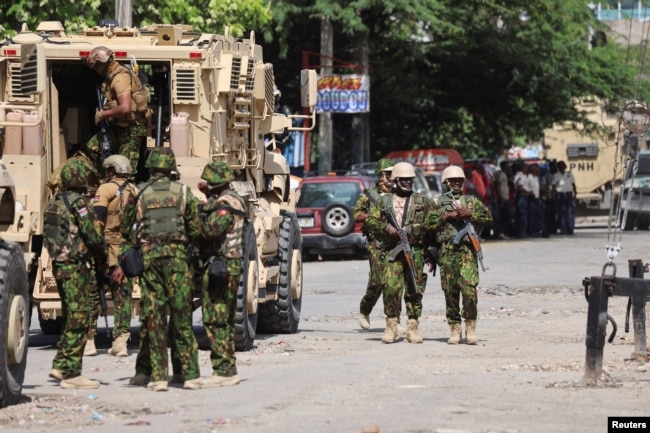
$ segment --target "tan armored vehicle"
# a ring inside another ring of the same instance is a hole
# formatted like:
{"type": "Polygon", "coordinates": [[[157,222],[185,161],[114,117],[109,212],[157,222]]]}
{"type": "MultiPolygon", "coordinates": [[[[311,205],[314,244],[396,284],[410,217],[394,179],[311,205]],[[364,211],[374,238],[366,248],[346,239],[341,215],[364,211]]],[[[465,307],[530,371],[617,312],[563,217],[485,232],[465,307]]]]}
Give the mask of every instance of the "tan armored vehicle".
{"type": "MultiPolygon", "coordinates": [[[[4,233],[0,240],[0,408],[17,403],[21,394],[27,359],[29,328],[29,290],[26,265],[21,244],[10,240],[21,240],[21,234],[15,233],[4,233]]],[[[0,231],[5,231],[11,226],[16,226],[24,215],[16,210],[20,205],[16,206],[14,183],[5,165],[0,160],[0,231]]]]}
{"type": "Polygon", "coordinates": [[[594,210],[603,210],[608,209],[615,204],[617,189],[611,182],[615,181],[618,185],[622,180],[624,171],[619,164],[615,175],[615,163],[622,156],[617,153],[618,128],[619,120],[617,115],[608,115],[597,100],[591,99],[585,99],[579,102],[579,109],[586,111],[591,121],[606,128],[611,132],[610,137],[600,137],[594,134],[587,134],[580,128],[575,129],[573,124],[565,123],[557,123],[551,128],[544,131],[544,147],[547,159],[567,162],[567,168],[574,176],[576,183],[578,205],[594,210]]]}
{"type": "MultiPolygon", "coordinates": [[[[46,182],[53,170],[98,131],[93,122],[99,76],[80,61],[96,46],[105,46],[114,52],[115,59],[138,70],[150,87],[152,115],[147,146],[169,146],[174,150],[182,182],[196,189],[203,166],[210,160],[225,160],[234,169],[237,178],[231,185],[250,202],[250,229],[247,234],[245,270],[238,295],[236,343],[239,351],[252,347],[256,332],[293,333],[298,329],[302,297],[302,266],[301,241],[287,161],[275,148],[274,135],[292,128],[294,117],[274,112],[277,94],[272,65],[263,61],[262,48],[251,33],[248,39],[236,39],[228,35],[194,33],[187,26],[157,25],[144,28],[94,27],[68,36],[59,22],[42,22],[34,32],[25,30],[0,45],[0,136],[4,149],[3,161],[15,181],[17,198],[22,205],[20,221],[8,228],[25,250],[30,279],[32,301],[37,306],[42,331],[58,332],[61,321],[61,307],[47,253],[42,247],[42,210],[49,197],[46,182]]],[[[316,73],[305,70],[300,75],[303,107],[314,107],[316,100],[316,73]]],[[[315,114],[303,118],[305,129],[313,129],[315,114]]],[[[204,196],[195,189],[198,198],[204,196]]]]}

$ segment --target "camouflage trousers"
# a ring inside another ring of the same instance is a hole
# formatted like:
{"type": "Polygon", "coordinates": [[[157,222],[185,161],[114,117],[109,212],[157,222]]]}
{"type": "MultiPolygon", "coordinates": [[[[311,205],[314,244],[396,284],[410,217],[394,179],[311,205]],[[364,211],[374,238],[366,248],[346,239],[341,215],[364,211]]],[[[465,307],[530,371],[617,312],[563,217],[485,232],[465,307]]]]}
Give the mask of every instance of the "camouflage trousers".
{"type": "Polygon", "coordinates": [[[405,303],[407,315],[409,319],[417,319],[421,316],[422,310],[422,298],[426,287],[427,275],[424,271],[424,261],[423,250],[419,248],[413,250],[416,276],[416,284],[418,291],[415,293],[408,288],[411,283],[411,275],[408,266],[401,256],[394,262],[389,261],[388,252],[383,252],[381,260],[381,277],[383,292],[384,312],[387,317],[399,317],[401,313],[401,301],[403,295],[405,303]]]}
{"type": "Polygon", "coordinates": [[[118,145],[117,152],[130,159],[132,170],[132,175],[135,179],[141,167],[140,160],[146,149],[147,124],[141,121],[132,121],[128,127],[123,127],[115,126],[111,128],[112,132],[116,137],[116,141],[118,145]]]}
{"type": "Polygon", "coordinates": [[[237,374],[235,348],[235,317],[237,305],[237,294],[242,272],[241,259],[228,259],[227,264],[229,275],[227,280],[219,281],[215,284],[210,284],[209,278],[206,271],[204,275],[202,301],[203,322],[208,340],[210,345],[213,373],[227,378],[237,374]]]}
{"type": "Polygon", "coordinates": [[[169,359],[167,347],[168,337],[172,343],[173,362],[179,369],[185,380],[196,379],[200,374],[198,363],[198,345],[193,333],[192,322],[192,281],[186,260],[173,257],[163,257],[151,258],[144,253],[144,273],[139,278],[142,292],[141,305],[140,348],[136,361],[136,372],[152,376],[152,381],[168,381],[168,369],[169,359]],[[170,316],[169,329],[166,322],[168,312],[170,316]]]}
{"type": "MultiPolygon", "coordinates": [[[[125,277],[120,285],[111,280],[109,286],[114,306],[114,325],[112,337],[114,340],[123,334],[130,334],[130,329],[132,305],[133,279],[125,277]]],[[[112,273],[113,268],[111,268],[112,273]]]]}
{"type": "Polygon", "coordinates": [[[446,317],[449,324],[461,323],[461,316],[466,320],[477,320],[477,287],[479,279],[477,259],[468,246],[455,247],[448,244],[441,247],[439,261],[442,291],[444,291],[446,306],[446,317]],[[461,295],[462,297],[462,315],[460,309],[461,295]]]}
{"type": "Polygon", "coordinates": [[[93,318],[91,308],[90,294],[98,292],[92,269],[84,263],[72,262],[63,263],[53,262],[53,271],[62,305],[64,324],[62,333],[57,344],[57,352],[53,360],[52,367],[62,372],[65,378],[81,375],[83,353],[87,338],[87,333],[93,318]]]}
{"type": "Polygon", "coordinates": [[[368,246],[369,268],[368,281],[366,291],[360,303],[360,313],[364,315],[370,315],[380,296],[382,291],[381,277],[381,269],[380,265],[381,261],[381,250],[376,246],[374,242],[370,242],[368,246]]]}

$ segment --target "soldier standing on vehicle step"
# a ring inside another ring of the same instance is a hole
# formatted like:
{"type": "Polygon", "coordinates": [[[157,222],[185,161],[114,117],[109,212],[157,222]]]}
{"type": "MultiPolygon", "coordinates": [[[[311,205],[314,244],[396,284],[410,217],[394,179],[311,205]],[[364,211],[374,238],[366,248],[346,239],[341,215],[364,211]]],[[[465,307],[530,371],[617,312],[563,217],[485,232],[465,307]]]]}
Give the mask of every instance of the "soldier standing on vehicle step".
{"type": "Polygon", "coordinates": [[[472,195],[462,193],[465,180],[465,174],[462,168],[457,166],[449,166],[443,171],[442,181],[451,192],[441,195],[438,199],[438,208],[427,215],[427,230],[435,233],[436,242],[439,246],[439,259],[441,282],[446,304],[446,318],[452,332],[447,344],[459,344],[462,338],[461,319],[465,319],[466,344],[475,344],[479,341],[476,332],[477,308],[477,287],[479,280],[477,255],[472,248],[468,236],[464,236],[455,244],[456,235],[465,227],[467,219],[474,225],[478,234],[484,226],[492,224],[492,217],[488,208],[477,198],[472,195]],[[462,315],[459,305],[462,294],[462,315]]]}
{"type": "Polygon", "coordinates": [[[170,148],[156,147],[151,150],[145,165],[151,175],[149,180],[138,185],[136,196],[130,197],[122,221],[121,229],[123,242],[120,253],[124,253],[133,244],[131,238],[133,224],[137,243],[141,249],[145,269],[139,279],[142,291],[140,338],[140,348],[136,361],[136,375],[129,381],[131,385],[147,385],[148,389],[155,391],[167,391],[169,379],[167,341],[168,337],[176,347],[185,389],[199,389],[198,345],[192,330],[192,280],[187,258],[187,243],[198,235],[198,202],[186,185],[170,179],[171,171],[177,171],[174,154],[170,148]],[[169,335],[166,317],[170,314],[169,335]]]}
{"type": "MultiPolygon", "coordinates": [[[[108,120],[110,135],[117,141],[111,145],[112,153],[118,153],[128,158],[131,163],[133,176],[138,180],[138,168],[141,152],[145,151],[148,122],[150,115],[148,91],[143,87],[140,78],[136,72],[122,65],[114,59],[113,51],[103,46],[98,46],[92,50],[88,56],[81,60],[105,80],[102,82],[101,93],[104,98],[104,107],[96,109],[95,124],[99,125],[103,120],[108,120]]],[[[99,133],[90,139],[99,142],[99,133]]]]}
{"type": "MultiPolygon", "coordinates": [[[[381,295],[382,287],[380,279],[381,268],[379,270],[381,249],[381,241],[374,236],[368,231],[364,225],[363,232],[366,237],[368,245],[369,272],[366,292],[360,303],[359,325],[364,329],[370,329],[369,316],[378,300],[381,295]]],[[[375,173],[378,177],[377,183],[372,187],[365,190],[360,196],[354,209],[354,214],[355,222],[365,222],[368,216],[369,209],[377,202],[382,194],[390,193],[392,188],[392,183],[390,179],[395,161],[385,158],[378,161],[375,168],[375,173]]]]}
{"type": "Polygon", "coordinates": [[[394,183],[394,192],[381,196],[379,201],[371,208],[366,223],[368,230],[380,239],[382,252],[380,259],[383,269],[381,273],[382,293],[386,318],[386,328],[381,340],[385,343],[392,343],[399,339],[398,323],[401,312],[402,295],[405,301],[408,319],[405,340],[411,343],[422,343],[423,339],[417,332],[422,309],[422,299],[426,284],[427,275],[424,271],[426,240],[425,242],[424,222],[426,215],[435,208],[435,203],[419,193],[413,192],[413,186],[415,171],[411,164],[401,161],[393,167],[391,179],[394,183]],[[412,260],[415,282],[411,277],[412,273],[405,253],[401,253],[391,261],[390,252],[399,245],[400,231],[406,236],[413,254],[412,260]],[[398,227],[390,223],[386,214],[392,210],[398,227]]]}
{"type": "Polygon", "coordinates": [[[99,387],[99,381],[91,380],[81,375],[83,353],[88,335],[88,330],[94,317],[91,305],[91,297],[97,290],[94,263],[99,264],[100,270],[105,269],[106,257],[102,227],[96,219],[92,204],[88,198],[89,190],[99,185],[99,180],[87,165],[74,161],[64,165],[61,170],[61,179],[62,189],[50,199],[45,209],[44,218],[44,243],[52,260],[52,267],[62,305],[63,315],[65,321],[49,376],[61,381],[60,386],[67,389],[94,389],[99,387]]]}
{"type": "Polygon", "coordinates": [[[203,269],[203,285],[202,300],[203,322],[210,345],[213,375],[202,381],[201,388],[206,388],[236,385],[240,381],[236,367],[235,344],[235,316],[237,305],[237,293],[243,271],[244,239],[247,220],[247,206],[243,198],[230,188],[230,182],[235,179],[233,171],[227,163],[222,161],[212,161],[205,166],[201,177],[205,182],[199,183],[199,189],[206,194],[207,202],[199,210],[200,232],[199,248],[201,260],[205,265],[203,269]]]}
{"type": "Polygon", "coordinates": [[[98,219],[104,227],[104,233],[108,250],[108,271],[116,276],[111,279],[109,284],[114,305],[114,325],[112,339],[112,347],[108,350],[108,354],[119,357],[128,357],[127,344],[130,338],[133,280],[125,277],[118,263],[118,255],[122,240],[120,230],[121,220],[127,203],[130,197],[135,196],[135,187],[129,178],[132,172],[130,161],[122,155],[112,155],[104,160],[103,165],[106,176],[106,182],[99,187],[93,201],[94,209],[98,219]]]}

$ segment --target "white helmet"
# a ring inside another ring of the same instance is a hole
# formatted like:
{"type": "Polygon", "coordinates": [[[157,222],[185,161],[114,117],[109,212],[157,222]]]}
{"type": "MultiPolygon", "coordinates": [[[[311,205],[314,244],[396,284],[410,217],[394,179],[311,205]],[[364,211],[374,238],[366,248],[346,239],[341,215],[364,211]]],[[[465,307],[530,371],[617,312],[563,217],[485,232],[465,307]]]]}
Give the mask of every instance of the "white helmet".
{"type": "Polygon", "coordinates": [[[104,169],[111,167],[113,167],[117,175],[124,174],[131,174],[132,170],[131,164],[128,158],[124,156],[119,154],[115,154],[108,157],[103,161],[103,165],[104,169]]]}
{"type": "Polygon", "coordinates": [[[460,178],[465,179],[465,175],[464,170],[460,167],[455,165],[451,165],[444,169],[442,173],[441,180],[443,183],[447,180],[453,178],[460,178]]]}
{"type": "Polygon", "coordinates": [[[415,178],[415,172],[414,168],[410,163],[406,162],[397,162],[393,167],[391,174],[391,180],[395,180],[399,178],[415,178]]]}

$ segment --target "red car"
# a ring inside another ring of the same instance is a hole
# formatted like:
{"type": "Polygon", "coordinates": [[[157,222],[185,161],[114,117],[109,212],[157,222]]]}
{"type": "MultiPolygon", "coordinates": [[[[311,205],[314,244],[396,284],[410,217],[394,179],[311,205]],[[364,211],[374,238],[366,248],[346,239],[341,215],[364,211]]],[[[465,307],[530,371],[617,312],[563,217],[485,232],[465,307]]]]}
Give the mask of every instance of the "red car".
{"type": "Polygon", "coordinates": [[[375,182],[368,176],[334,176],[323,176],[307,177],[302,180],[298,188],[299,196],[296,212],[301,229],[303,256],[307,258],[321,257],[352,256],[365,257],[367,250],[366,240],[362,233],[363,224],[354,222],[353,210],[359,197],[364,190],[373,186],[375,182]]]}

